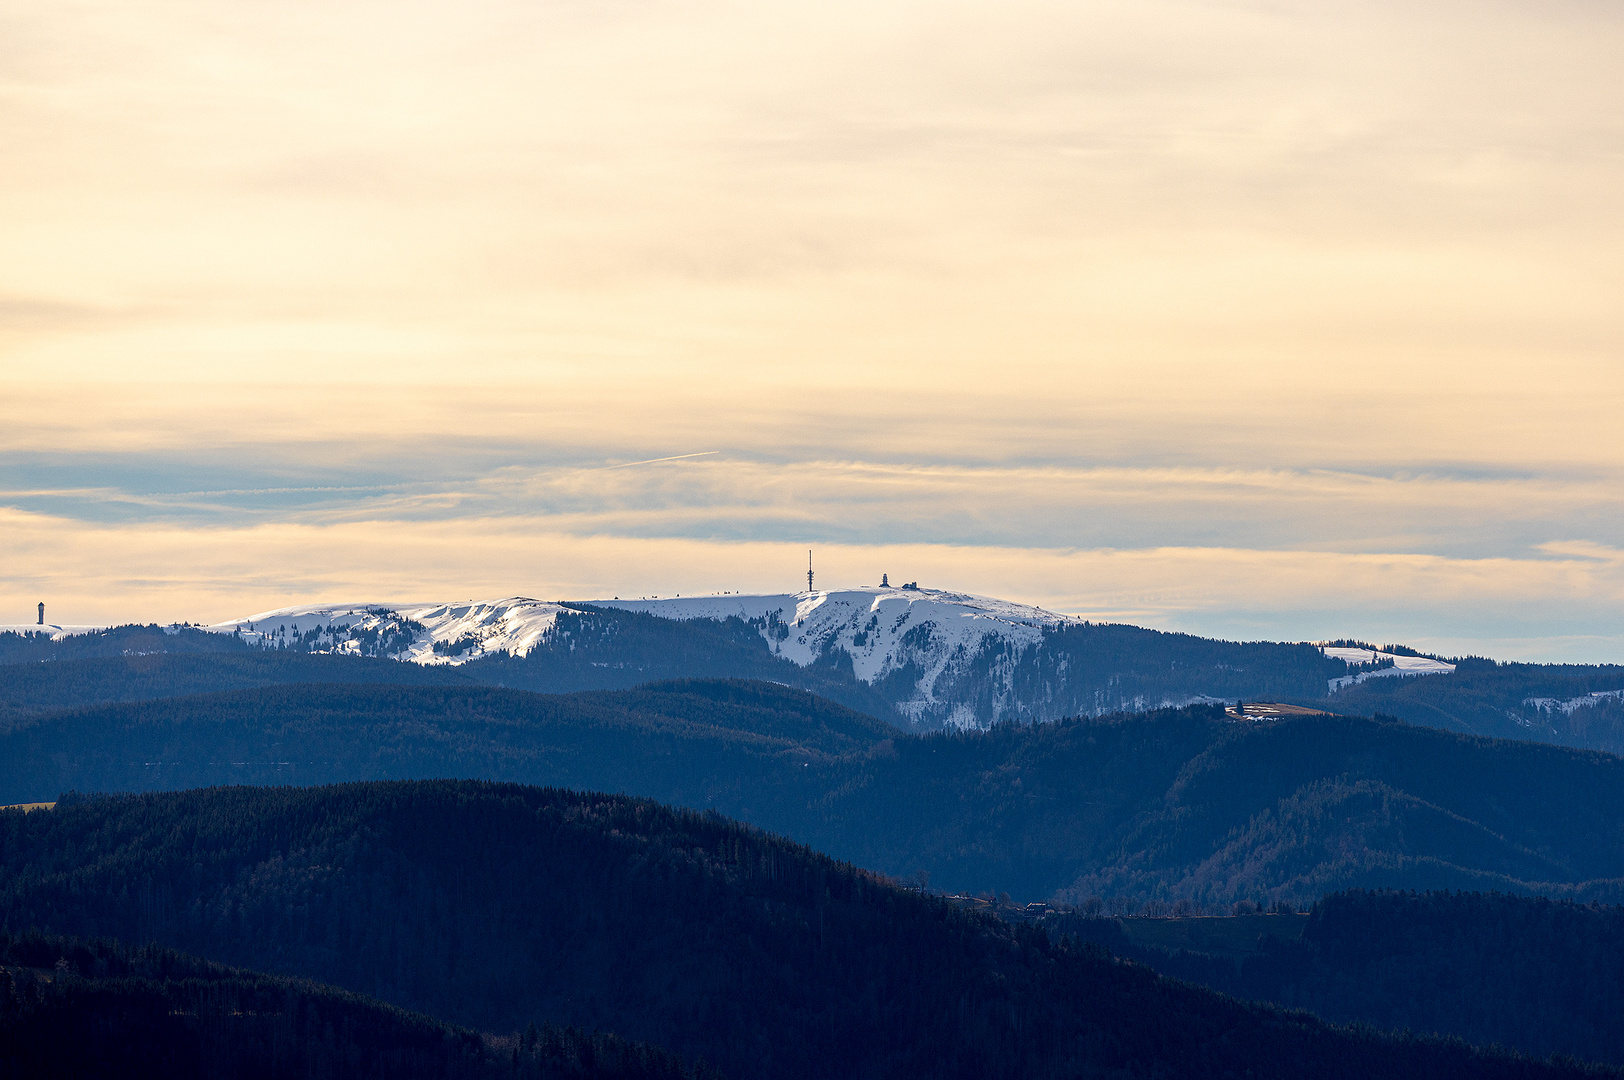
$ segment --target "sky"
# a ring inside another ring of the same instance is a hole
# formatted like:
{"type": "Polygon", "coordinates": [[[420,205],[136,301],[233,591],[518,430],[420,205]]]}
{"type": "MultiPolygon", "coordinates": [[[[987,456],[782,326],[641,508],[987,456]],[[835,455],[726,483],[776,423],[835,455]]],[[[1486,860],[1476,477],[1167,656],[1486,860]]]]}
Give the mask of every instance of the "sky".
{"type": "Polygon", "coordinates": [[[1096,618],[1239,639],[1357,638],[1510,659],[1624,662],[1624,75],[1624,7],[1594,0],[1452,2],[719,2],[715,0],[239,0],[0,2],[0,623],[30,621],[40,600],[54,623],[217,621],[292,603],[794,591],[812,547],[822,587],[914,580],[1096,618]]]}

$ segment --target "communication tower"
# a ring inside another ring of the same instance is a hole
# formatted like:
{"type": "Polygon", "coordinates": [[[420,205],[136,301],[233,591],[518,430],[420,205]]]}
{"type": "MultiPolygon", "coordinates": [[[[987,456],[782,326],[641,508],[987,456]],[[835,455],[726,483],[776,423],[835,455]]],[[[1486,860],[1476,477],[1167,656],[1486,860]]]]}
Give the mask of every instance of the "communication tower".
{"type": "Polygon", "coordinates": [[[810,595],[813,591],[814,574],[812,563],[812,552],[809,548],[808,555],[808,569],[807,574],[808,588],[807,590],[810,595]]]}

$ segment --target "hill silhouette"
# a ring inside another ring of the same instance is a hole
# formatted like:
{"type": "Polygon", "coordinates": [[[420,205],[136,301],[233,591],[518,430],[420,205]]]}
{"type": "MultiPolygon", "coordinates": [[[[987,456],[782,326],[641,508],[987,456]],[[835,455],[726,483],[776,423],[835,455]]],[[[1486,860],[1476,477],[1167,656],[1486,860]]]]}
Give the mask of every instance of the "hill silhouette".
{"type": "Polygon", "coordinates": [[[1044,920],[1050,934],[1075,934],[1159,971],[1235,995],[1309,1010],[1332,1021],[1452,1035],[1480,1044],[1497,1043],[1538,1057],[1557,1054],[1624,1065],[1624,1032],[1618,1021],[1624,1002],[1624,907],[1600,907],[1499,894],[1352,891],[1324,897],[1306,916],[1268,916],[1234,919],[1121,919],[1061,913],[1044,920]],[[1271,933],[1269,924],[1301,920],[1291,933],[1271,933]],[[1184,938],[1186,947],[1156,946],[1152,939],[1184,938]],[[1252,941],[1238,943],[1236,929],[1252,929],[1252,941]]]}
{"type": "Polygon", "coordinates": [[[709,1071],[689,1068],[667,1052],[602,1035],[591,1036],[549,1025],[500,1038],[462,1029],[348,992],[302,980],[226,968],[156,946],[131,949],[114,942],[0,933],[0,1076],[186,1080],[345,1078],[359,1080],[701,1080],[709,1071]]]}
{"type": "Polygon", "coordinates": [[[1328,892],[1352,888],[1470,889],[1607,900],[1620,896],[1624,843],[1614,824],[1624,812],[1624,760],[1600,753],[1465,736],[1389,722],[1326,715],[1234,724],[1209,707],[955,734],[913,736],[805,692],[767,683],[691,681],[558,697],[482,687],[289,686],[90,708],[30,718],[0,736],[0,801],[48,801],[64,791],[169,790],[226,783],[322,784],[342,781],[458,777],[545,784],[629,794],[728,814],[901,878],[927,873],[936,889],[1005,891],[1029,899],[1123,897],[1228,905],[1237,901],[1311,903],[1328,892]]]}
{"type": "Polygon", "coordinates": [[[1624,666],[1503,663],[1471,656],[1458,661],[1455,673],[1446,677],[1370,679],[1337,693],[1332,700],[1338,711],[1389,714],[1410,723],[1462,732],[1624,753],[1624,695],[1624,666]]]}
{"type": "MultiPolygon", "coordinates": [[[[941,726],[921,719],[921,681],[933,667],[922,654],[885,673],[871,685],[856,678],[849,654],[835,648],[804,668],[772,653],[761,627],[738,618],[675,620],[647,613],[567,604],[552,628],[524,657],[495,652],[456,666],[424,666],[351,653],[312,653],[332,642],[295,635],[268,649],[194,627],[123,626],[55,639],[34,633],[0,632],[0,721],[55,708],[309,682],[487,685],[554,693],[631,688],[653,682],[697,678],[756,679],[803,688],[913,732],[941,726]]],[[[1027,722],[1138,711],[1203,700],[1283,701],[1351,715],[1387,715],[1418,725],[1471,734],[1624,753],[1624,666],[1502,663],[1477,657],[1457,658],[1453,675],[1369,679],[1328,694],[1328,681],[1354,670],[1307,644],[1220,641],[1117,624],[1086,623],[1050,628],[1026,649],[994,638],[930,677],[928,713],[1027,722]]]]}
{"type": "Polygon", "coordinates": [[[526,656],[491,655],[460,665],[428,666],[363,655],[310,652],[297,647],[263,648],[247,646],[240,638],[193,628],[128,625],[53,640],[41,634],[0,632],[0,719],[55,708],[152,699],[255,687],[316,682],[414,685],[488,685],[557,693],[629,688],[665,679],[726,678],[763,680],[806,689],[880,719],[901,723],[889,697],[854,676],[849,658],[801,666],[773,655],[758,630],[740,619],[676,621],[644,613],[576,607],[559,613],[552,632],[526,656]]]}
{"type": "Polygon", "coordinates": [[[533,1016],[607,1030],[711,1061],[736,1080],[849,1076],[1017,1078],[1098,1075],[1301,1077],[1543,1077],[1599,1075],[1588,1067],[1531,1061],[1448,1042],[1330,1027],[1304,1014],[1245,1004],[1113,960],[1096,948],[1053,943],[1040,931],[968,912],[732,821],[631,799],[489,783],[441,781],[291,789],[236,788],[65,801],[49,812],[0,812],[0,925],[158,942],[221,961],[326,981],[463,1024],[504,1031],[533,1016]]]}

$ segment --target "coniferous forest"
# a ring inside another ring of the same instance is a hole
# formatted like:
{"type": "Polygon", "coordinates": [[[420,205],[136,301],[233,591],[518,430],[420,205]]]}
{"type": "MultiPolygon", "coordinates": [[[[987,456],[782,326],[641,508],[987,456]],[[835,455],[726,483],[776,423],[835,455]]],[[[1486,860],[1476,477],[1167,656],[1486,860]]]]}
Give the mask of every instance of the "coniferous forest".
{"type": "Polygon", "coordinates": [[[1152,945],[1146,938],[1164,935],[1182,920],[1128,920],[1084,913],[1057,914],[1043,921],[1051,936],[1073,935],[1159,971],[1237,996],[1304,1009],[1337,1022],[1362,1022],[1381,1028],[1450,1033],[1475,1043],[1507,1046],[1535,1056],[1562,1054],[1624,1066],[1624,1027],[1618,1019],[1624,1004],[1624,908],[1500,894],[1353,890],[1324,897],[1288,932],[1269,932],[1268,923],[1248,943],[1200,941],[1217,919],[1184,920],[1188,946],[1152,945]]]}
{"type": "MultiPolygon", "coordinates": [[[[41,709],[304,682],[488,685],[555,693],[630,688],[661,680],[704,678],[764,680],[797,687],[911,731],[921,730],[900,711],[924,671],[908,663],[871,685],[855,677],[847,654],[838,651],[805,668],[773,655],[760,627],[737,619],[675,621],[644,613],[574,605],[560,614],[553,630],[523,657],[496,652],[450,668],[394,663],[370,652],[323,653],[327,639],[295,636],[264,649],[193,627],[123,626],[53,640],[41,634],[0,632],[0,719],[41,709]]],[[[1220,641],[1117,624],[1080,624],[1053,629],[1024,651],[993,641],[932,683],[931,696],[989,720],[1028,722],[1146,711],[1169,703],[1237,699],[1292,702],[1348,715],[1387,715],[1415,725],[1479,735],[1624,753],[1624,666],[1504,663],[1477,657],[1452,658],[1457,670],[1449,677],[1369,679],[1331,692],[1328,681],[1354,670],[1305,644],[1220,641]],[[1014,671],[1012,684],[1000,690],[994,672],[1014,671]]]]}
{"type": "Polygon", "coordinates": [[[928,872],[936,889],[1005,891],[1033,900],[1127,897],[1214,906],[1238,902],[1310,904],[1329,891],[1373,887],[1494,890],[1613,902],[1624,874],[1624,762],[1610,754],[1462,735],[1381,720],[1316,715],[1238,726],[1212,706],[1031,725],[1003,725],[987,733],[911,735],[804,691],[756,682],[687,681],[626,690],[553,695],[475,686],[293,685],[72,709],[25,717],[0,734],[0,801],[43,802],[62,792],[169,790],[220,784],[316,784],[355,780],[466,777],[608,791],[726,813],[866,867],[907,879],[928,872]]]}
{"type": "Polygon", "coordinates": [[[0,1074],[16,1078],[58,1076],[187,1080],[191,1078],[323,1078],[489,1080],[512,1077],[555,1080],[597,1077],[630,1080],[698,1080],[714,1074],[687,1066],[669,1052],[615,1038],[547,1025],[498,1038],[450,1025],[329,986],[224,967],[153,945],[132,949],[109,940],[88,941],[32,934],[0,934],[0,1074]]]}
{"type": "MultiPolygon", "coordinates": [[[[507,785],[442,780],[296,789],[239,788],[72,800],[47,812],[0,814],[0,923],[83,937],[146,940],[279,975],[307,977],[484,1030],[516,1030],[538,1015],[659,1045],[736,1077],[930,1076],[949,1077],[1145,1076],[1586,1076],[1597,1068],[1525,1059],[1455,1041],[1330,1026],[1307,1015],[1243,1002],[1161,976],[1092,945],[963,909],[717,816],[668,809],[646,801],[507,785]]],[[[455,1039],[431,1027],[424,1052],[447,1054],[455,1039]]],[[[367,1025],[406,1024],[410,1018],[367,1015],[367,1025]]],[[[379,1038],[358,1021],[356,1039],[379,1038]]],[[[152,1006],[132,990],[131,1009],[152,1006]]]]}
{"type": "Polygon", "coordinates": [[[1241,724],[1209,704],[936,734],[904,731],[875,698],[851,690],[837,668],[779,681],[770,655],[748,660],[744,678],[646,681],[689,665],[737,674],[749,635],[717,632],[679,656],[657,620],[595,623],[583,612],[582,637],[626,635],[650,658],[601,683],[604,642],[530,664],[501,656],[459,668],[425,668],[376,658],[259,650],[197,631],[134,627],[54,648],[20,637],[0,668],[0,803],[55,805],[0,811],[0,1070],[26,1077],[55,1061],[64,1075],[355,1076],[1579,1076],[1624,1064],[1619,909],[1624,880],[1624,763],[1608,753],[1332,713],[1241,724]],[[1302,911],[1263,922],[1299,932],[1248,936],[1246,910],[1302,911]]]}

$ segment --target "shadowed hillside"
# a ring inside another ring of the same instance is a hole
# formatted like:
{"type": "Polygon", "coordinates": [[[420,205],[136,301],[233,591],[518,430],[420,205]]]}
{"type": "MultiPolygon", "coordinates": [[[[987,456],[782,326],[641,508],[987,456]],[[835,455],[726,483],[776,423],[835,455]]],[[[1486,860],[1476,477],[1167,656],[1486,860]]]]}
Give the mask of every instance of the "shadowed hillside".
{"type": "Polygon", "coordinates": [[[936,889],[1005,891],[1029,899],[1126,896],[1225,905],[1238,901],[1311,903],[1326,892],[1359,887],[1496,890],[1604,900],[1619,896],[1624,860],[1624,761],[1606,754],[1457,735],[1399,724],[1326,715],[1234,724],[1209,707],[955,735],[908,736],[864,715],[796,690],[764,683],[689,682],[558,697],[477,687],[320,686],[284,687],[88,709],[34,718],[0,737],[0,802],[49,801],[65,790],[163,790],[232,782],[314,784],[351,780],[466,777],[606,790],[721,811],[902,878],[928,872],[936,889]]]}
{"type": "Polygon", "coordinates": [[[193,627],[162,627],[156,624],[127,624],[105,629],[69,634],[55,639],[46,631],[0,631],[0,665],[23,664],[168,653],[237,653],[250,651],[237,637],[212,633],[193,627]]]}
{"type": "Polygon", "coordinates": [[[177,1080],[229,1078],[367,1080],[696,1080],[707,1073],[690,1069],[665,1051],[549,1026],[502,1038],[484,1036],[341,990],[305,981],[225,968],[155,946],[129,949],[111,942],[0,933],[0,1076],[177,1080]]]}
{"type": "Polygon", "coordinates": [[[1624,753],[1624,682],[1624,666],[1504,663],[1473,657],[1458,661],[1456,673],[1443,677],[1370,679],[1337,693],[1331,700],[1339,711],[1360,713],[1383,712],[1414,724],[1498,737],[1529,740],[1624,753]]]}
{"type": "Polygon", "coordinates": [[[66,707],[149,700],[284,685],[315,683],[423,686],[472,686],[477,681],[458,668],[422,666],[370,658],[241,649],[218,652],[149,652],[113,657],[95,657],[0,665],[0,720],[16,721],[66,707]]]}
{"type": "Polygon", "coordinates": [[[67,802],[50,811],[0,813],[0,921],[6,927],[157,940],[213,959],[321,979],[466,1024],[506,1031],[533,1015],[618,1033],[712,1061],[732,1077],[1047,1077],[1103,1075],[1302,1077],[1533,1077],[1585,1075],[1581,1068],[1533,1063],[1445,1043],[1333,1029],[1307,1016],[1239,1003],[1111,960],[1100,950],[1052,943],[1042,932],[973,914],[730,821],[633,800],[504,785],[441,782],[350,785],[315,789],[225,789],[67,802]]]}
{"type": "MultiPolygon", "coordinates": [[[[897,661],[870,685],[858,679],[846,647],[831,644],[806,668],[774,654],[765,638],[775,628],[734,617],[676,620],[647,613],[567,604],[526,656],[482,652],[462,665],[429,667],[369,655],[312,651],[340,647],[313,627],[263,648],[193,627],[126,626],[53,640],[41,634],[0,633],[0,721],[55,708],[309,682],[500,686],[551,693],[630,688],[657,681],[696,678],[758,679],[802,688],[912,731],[937,730],[945,721],[1028,722],[1138,712],[1204,701],[1286,701],[1354,715],[1389,715],[1413,724],[1464,733],[1624,753],[1624,667],[1614,665],[1535,665],[1464,657],[1453,674],[1372,678],[1327,695],[1328,681],[1357,670],[1307,644],[1221,641],[1124,625],[1083,623],[1051,627],[1025,645],[994,635],[949,657],[928,624],[906,633],[897,661]]],[[[460,657],[456,642],[448,642],[435,656],[460,657]]],[[[427,632],[397,618],[399,633],[427,632]]]]}
{"type": "Polygon", "coordinates": [[[883,720],[898,720],[890,700],[852,675],[850,660],[837,657],[804,668],[773,655],[757,629],[738,619],[679,622],[642,613],[577,607],[560,613],[550,633],[527,656],[491,655],[460,665],[427,666],[364,655],[312,652],[312,643],[293,640],[278,648],[251,647],[236,637],[186,627],[124,626],[52,640],[41,634],[0,633],[0,720],[49,709],[120,701],[137,701],[246,688],[309,683],[502,686],[553,693],[630,688],[655,681],[688,678],[759,679],[807,689],[883,720]]]}
{"type": "Polygon", "coordinates": [[[1044,922],[1051,935],[1074,934],[1163,972],[1238,996],[1307,1009],[1329,1020],[1458,1036],[1474,1043],[1499,1043],[1539,1057],[1556,1053],[1624,1065],[1624,907],[1588,907],[1542,899],[1478,893],[1355,892],[1326,896],[1306,916],[1170,919],[1052,915],[1044,922]]]}

